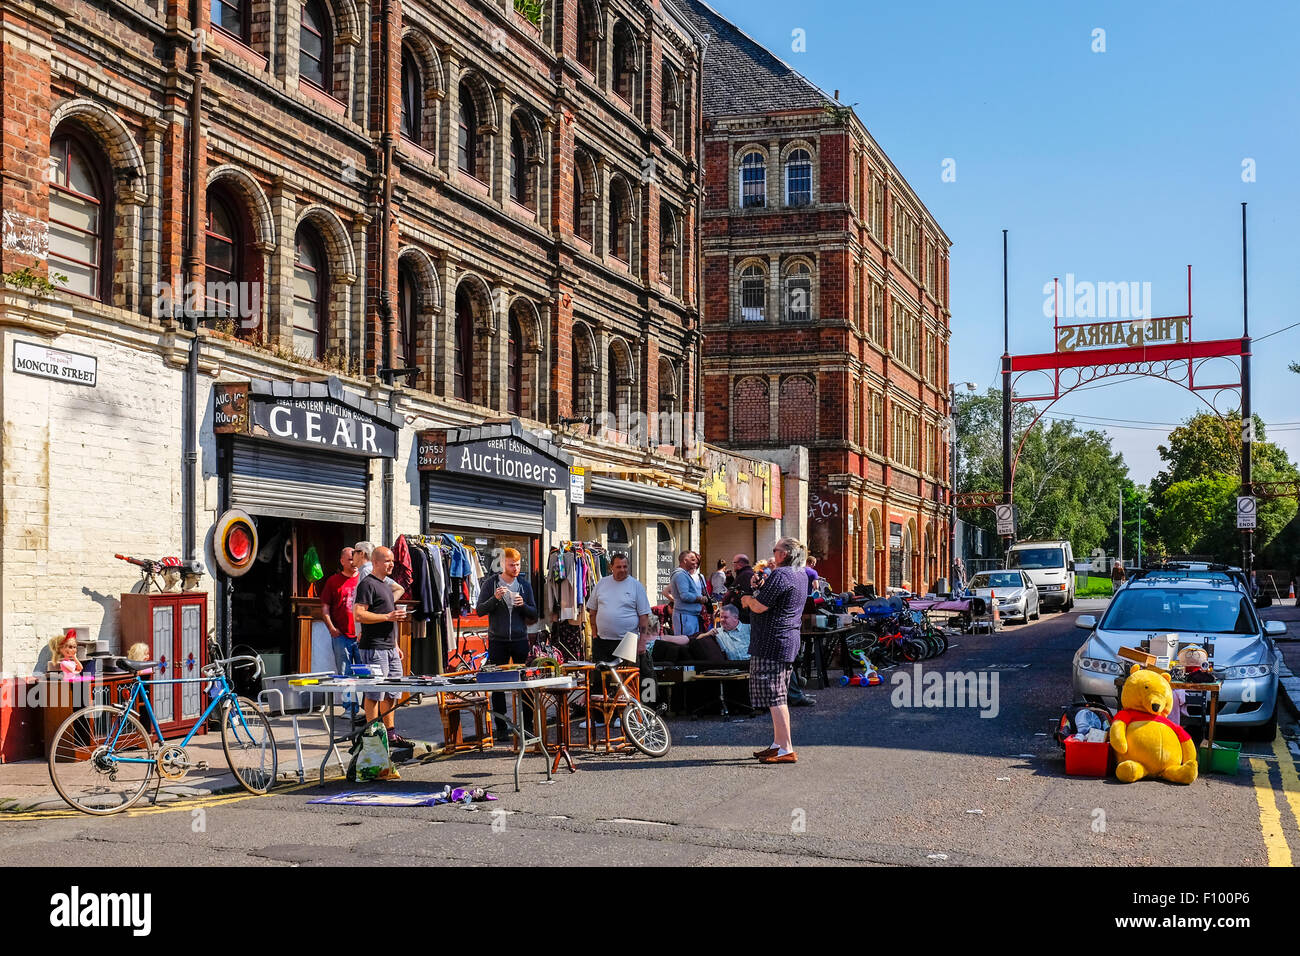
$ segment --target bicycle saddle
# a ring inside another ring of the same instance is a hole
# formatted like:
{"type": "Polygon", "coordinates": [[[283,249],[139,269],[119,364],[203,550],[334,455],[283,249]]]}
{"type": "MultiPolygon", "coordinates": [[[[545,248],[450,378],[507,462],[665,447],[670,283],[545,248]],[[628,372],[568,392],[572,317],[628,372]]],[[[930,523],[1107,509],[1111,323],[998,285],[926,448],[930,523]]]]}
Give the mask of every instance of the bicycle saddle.
{"type": "Polygon", "coordinates": [[[123,658],[118,661],[118,665],[131,672],[138,673],[150,670],[159,666],[158,662],[146,661],[136,661],[123,658]]]}

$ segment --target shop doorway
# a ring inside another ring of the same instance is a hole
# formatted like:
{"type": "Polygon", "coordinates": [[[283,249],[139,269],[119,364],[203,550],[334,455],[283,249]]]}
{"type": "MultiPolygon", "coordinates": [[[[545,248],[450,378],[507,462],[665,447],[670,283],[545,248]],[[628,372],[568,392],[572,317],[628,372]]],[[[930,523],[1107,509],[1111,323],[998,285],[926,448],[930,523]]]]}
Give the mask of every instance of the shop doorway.
{"type": "Polygon", "coordinates": [[[268,677],[298,671],[300,653],[299,640],[311,641],[310,605],[319,605],[318,597],[325,579],[338,570],[338,556],[342,548],[356,543],[364,534],[363,526],[254,515],[259,540],[258,555],[248,573],[232,581],[231,606],[231,636],[233,646],[249,648],[262,655],[268,677]],[[320,581],[312,581],[303,566],[305,557],[314,548],[324,576],[320,581]],[[305,626],[301,623],[304,612],[308,619],[305,626]]]}
{"type": "Polygon", "coordinates": [[[659,522],[657,526],[657,588],[660,595],[670,586],[671,576],[677,565],[675,553],[675,541],[671,531],[667,524],[659,522]]]}

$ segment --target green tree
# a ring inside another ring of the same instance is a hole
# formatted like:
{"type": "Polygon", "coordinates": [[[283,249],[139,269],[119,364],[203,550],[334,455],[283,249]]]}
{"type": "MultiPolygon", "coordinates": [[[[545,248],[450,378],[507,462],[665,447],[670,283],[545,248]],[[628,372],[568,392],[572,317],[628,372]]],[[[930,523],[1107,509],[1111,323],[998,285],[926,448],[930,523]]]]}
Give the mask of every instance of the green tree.
{"type": "MultiPolygon", "coordinates": [[[[1110,541],[1114,547],[1119,490],[1128,473],[1121,455],[1112,452],[1108,436],[1100,432],[1080,429],[1072,420],[1042,420],[1027,433],[1035,412],[1024,404],[1013,406],[1013,443],[1024,441],[1015,475],[1013,498],[1018,510],[1018,539],[1061,538],[1070,540],[1080,559],[1110,541]]],[[[956,408],[959,450],[958,490],[964,492],[1002,489],[1001,392],[992,388],[984,395],[958,396],[956,408]]],[[[995,520],[991,509],[971,509],[961,517],[975,525],[995,532],[995,520]]]]}
{"type": "MultiPolygon", "coordinates": [[[[1235,498],[1240,492],[1240,469],[1243,435],[1241,416],[1233,414],[1223,419],[1207,412],[1194,416],[1171,432],[1167,443],[1159,445],[1159,454],[1168,466],[1152,480],[1152,495],[1159,513],[1157,521],[1160,537],[1173,555],[1199,555],[1236,563],[1240,562],[1242,539],[1235,525],[1235,498]]],[[[1261,482],[1294,479],[1298,475],[1285,450],[1267,440],[1264,422],[1254,415],[1252,445],[1252,478],[1261,482]]],[[[1262,551],[1296,517],[1297,503],[1293,498],[1259,502],[1255,540],[1255,551],[1262,551]]]]}

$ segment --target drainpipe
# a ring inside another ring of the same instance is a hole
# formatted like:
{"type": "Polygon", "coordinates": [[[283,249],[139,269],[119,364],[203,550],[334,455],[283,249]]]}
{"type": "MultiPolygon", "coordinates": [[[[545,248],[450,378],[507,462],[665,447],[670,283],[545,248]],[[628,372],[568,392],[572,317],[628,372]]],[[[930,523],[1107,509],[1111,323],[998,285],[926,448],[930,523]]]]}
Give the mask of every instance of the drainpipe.
{"type": "Polygon", "coordinates": [[[704,299],[702,286],[703,276],[703,222],[703,203],[705,195],[704,118],[704,82],[705,58],[712,34],[697,34],[700,42],[699,78],[696,84],[698,104],[697,122],[696,177],[699,197],[695,219],[696,231],[695,241],[696,249],[695,261],[697,317],[697,340],[694,370],[696,400],[692,409],[692,430],[697,410],[704,408],[701,393],[702,335],[702,324],[704,308],[704,299]]]}
{"type": "MultiPolygon", "coordinates": [[[[191,9],[191,22],[194,32],[189,61],[192,85],[189,115],[189,194],[188,198],[189,232],[186,271],[191,282],[196,282],[201,267],[204,244],[202,161],[202,140],[203,98],[205,83],[203,3],[196,0],[191,9]]],[[[183,398],[182,547],[185,562],[193,570],[198,570],[196,524],[196,490],[197,442],[196,415],[200,340],[198,314],[186,313],[184,323],[191,335],[183,398]]]]}
{"type": "MultiPolygon", "coordinates": [[[[396,411],[397,396],[391,371],[396,350],[394,312],[389,278],[393,254],[391,237],[392,207],[392,179],[394,156],[393,137],[391,125],[392,93],[390,78],[391,0],[382,0],[381,76],[383,85],[382,135],[383,151],[382,163],[383,189],[380,219],[382,227],[379,314],[381,329],[382,380],[389,386],[388,401],[390,410],[396,411]]],[[[384,457],[382,465],[382,523],[381,540],[386,543],[393,540],[394,506],[394,463],[392,458],[384,457]]]]}

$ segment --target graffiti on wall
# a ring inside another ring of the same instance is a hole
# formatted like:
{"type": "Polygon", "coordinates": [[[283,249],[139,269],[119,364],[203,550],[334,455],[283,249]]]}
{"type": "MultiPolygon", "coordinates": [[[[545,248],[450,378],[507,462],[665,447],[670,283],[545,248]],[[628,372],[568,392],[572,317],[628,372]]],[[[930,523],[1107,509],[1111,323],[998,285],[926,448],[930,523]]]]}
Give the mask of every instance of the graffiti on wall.
{"type": "Polygon", "coordinates": [[[815,492],[809,495],[809,519],[815,521],[826,521],[838,517],[840,512],[839,503],[822,497],[815,492]]]}

